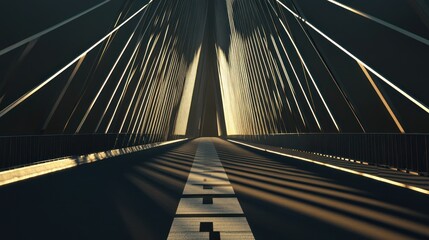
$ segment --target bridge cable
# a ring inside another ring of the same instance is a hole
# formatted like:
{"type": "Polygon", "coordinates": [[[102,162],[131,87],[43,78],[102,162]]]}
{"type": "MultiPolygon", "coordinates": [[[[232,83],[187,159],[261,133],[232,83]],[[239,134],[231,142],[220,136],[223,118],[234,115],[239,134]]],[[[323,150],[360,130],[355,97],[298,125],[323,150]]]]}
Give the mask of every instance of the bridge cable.
{"type": "Polygon", "coordinates": [[[2,117],[17,106],[41,89],[50,82],[67,69],[72,65],[78,61],[85,55],[96,47],[105,40],[111,35],[118,30],[132,19],[147,7],[153,0],[150,0],[149,2],[137,11],[123,22],[102,38],[86,50],[79,55],[74,59],[44,81],[40,84],[29,91],[20,97],[0,111],[0,118],[2,117]]]}
{"type": "Polygon", "coordinates": [[[280,0],[276,0],[279,4],[295,17],[300,20],[311,28],[324,38],[330,42],[339,49],[353,59],[359,63],[372,73],[375,75],[392,88],[412,102],[426,112],[429,113],[429,108],[424,104],[419,101],[397,86],[382,75],[376,71],[371,67],[349,51],[320,30],[311,23],[304,18],[300,16],[281,2],[280,0]]]}

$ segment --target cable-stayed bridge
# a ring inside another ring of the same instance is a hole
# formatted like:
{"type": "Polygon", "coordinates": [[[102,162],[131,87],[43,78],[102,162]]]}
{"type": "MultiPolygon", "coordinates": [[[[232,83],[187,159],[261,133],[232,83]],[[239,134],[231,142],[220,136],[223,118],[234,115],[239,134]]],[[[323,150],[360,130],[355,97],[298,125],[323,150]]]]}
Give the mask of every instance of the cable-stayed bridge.
{"type": "Polygon", "coordinates": [[[26,1],[3,2],[0,11],[2,31],[0,42],[0,181],[2,239],[233,239],[425,239],[429,237],[429,99],[427,78],[429,74],[429,4],[422,0],[375,1],[321,0],[157,0],[26,1]]]}

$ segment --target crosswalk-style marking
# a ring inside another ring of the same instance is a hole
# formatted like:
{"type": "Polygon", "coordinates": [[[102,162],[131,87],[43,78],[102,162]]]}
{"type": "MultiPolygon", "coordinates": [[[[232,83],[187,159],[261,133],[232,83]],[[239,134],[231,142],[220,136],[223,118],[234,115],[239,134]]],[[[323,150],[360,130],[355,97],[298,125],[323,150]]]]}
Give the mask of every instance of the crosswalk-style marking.
{"type": "Polygon", "coordinates": [[[169,240],[189,239],[201,239],[216,240],[239,239],[241,240],[254,239],[254,237],[233,189],[221,162],[218,157],[215,147],[212,142],[199,143],[188,179],[183,192],[183,197],[180,201],[168,237],[169,240]]]}
{"type": "Polygon", "coordinates": [[[213,198],[213,204],[203,204],[203,198],[181,198],[176,214],[202,214],[206,215],[215,214],[243,214],[243,212],[237,199],[238,198],[213,198]]]}
{"type": "Polygon", "coordinates": [[[193,218],[175,218],[171,227],[170,234],[168,239],[172,240],[181,239],[209,239],[209,232],[219,232],[222,240],[229,239],[240,239],[245,240],[249,239],[254,239],[253,235],[245,217],[197,217],[193,218]],[[211,231],[204,231],[204,229],[201,229],[201,223],[212,223],[212,227],[211,231]]]}
{"type": "Polygon", "coordinates": [[[199,185],[187,184],[185,187],[183,194],[186,195],[190,195],[194,194],[199,195],[205,195],[203,194],[210,195],[230,195],[235,194],[233,189],[231,186],[225,185],[199,185]]]}

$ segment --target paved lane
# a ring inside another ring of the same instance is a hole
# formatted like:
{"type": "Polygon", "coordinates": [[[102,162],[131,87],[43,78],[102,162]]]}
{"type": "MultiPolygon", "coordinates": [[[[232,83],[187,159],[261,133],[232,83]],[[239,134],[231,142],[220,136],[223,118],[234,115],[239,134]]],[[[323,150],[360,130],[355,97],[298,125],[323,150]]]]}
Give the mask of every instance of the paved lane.
{"type": "Polygon", "coordinates": [[[90,164],[1,187],[0,192],[0,239],[166,239],[187,179],[192,163],[196,148],[196,143],[191,142],[183,145],[169,146],[108,159],[101,162],[90,164]]]}
{"type": "Polygon", "coordinates": [[[242,207],[254,235],[256,239],[429,239],[429,196],[406,189],[397,187],[366,178],[317,165],[289,158],[278,156],[244,148],[228,142],[216,139],[215,144],[217,151],[242,207]]]}

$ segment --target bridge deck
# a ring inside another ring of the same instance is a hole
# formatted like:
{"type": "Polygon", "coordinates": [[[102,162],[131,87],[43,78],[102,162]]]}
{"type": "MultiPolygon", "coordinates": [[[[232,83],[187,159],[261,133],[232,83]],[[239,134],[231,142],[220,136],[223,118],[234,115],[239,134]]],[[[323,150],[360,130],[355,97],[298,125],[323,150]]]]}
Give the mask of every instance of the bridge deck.
{"type": "Polygon", "coordinates": [[[427,195],[381,182],[314,164],[245,148],[216,138],[201,138],[183,144],[129,154],[4,186],[0,188],[1,239],[103,239],[166,239],[172,230],[199,235],[208,239],[237,239],[236,232],[241,232],[240,238],[273,239],[313,239],[346,239],[383,238],[388,239],[429,238],[429,208],[427,195]],[[212,171],[209,177],[203,172],[208,170],[212,171]]]}

